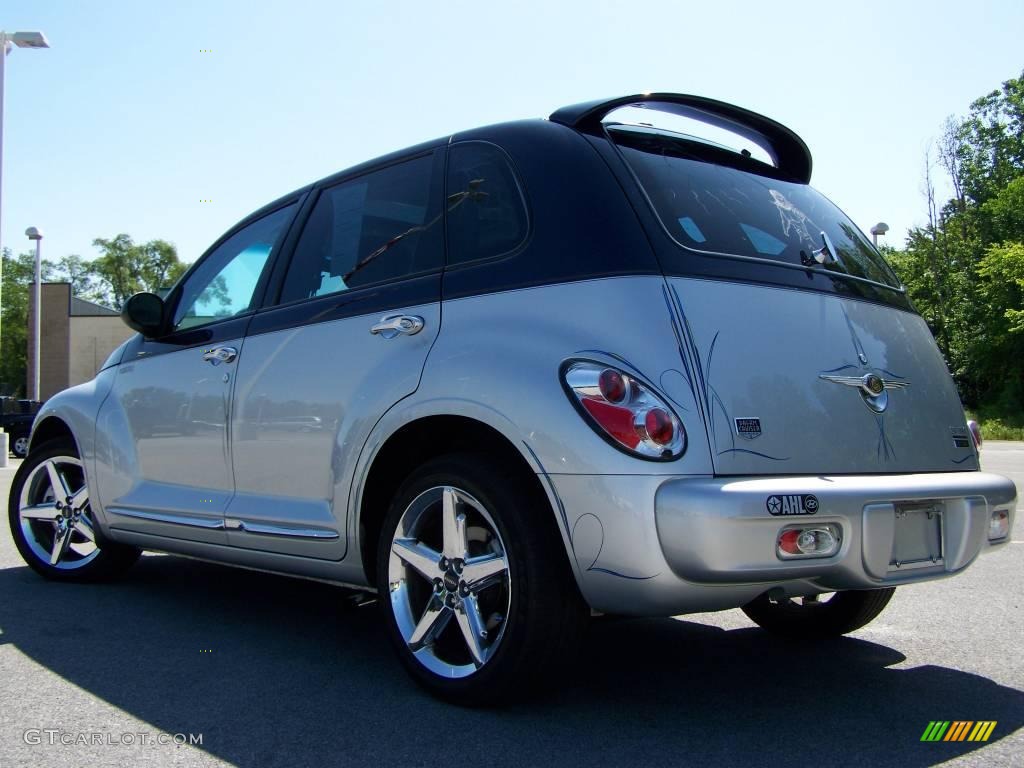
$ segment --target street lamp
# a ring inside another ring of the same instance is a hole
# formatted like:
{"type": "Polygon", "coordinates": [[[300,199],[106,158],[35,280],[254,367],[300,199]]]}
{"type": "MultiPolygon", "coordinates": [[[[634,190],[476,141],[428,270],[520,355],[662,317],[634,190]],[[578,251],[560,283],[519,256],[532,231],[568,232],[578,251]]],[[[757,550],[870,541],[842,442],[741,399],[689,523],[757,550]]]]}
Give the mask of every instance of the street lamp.
{"type": "Polygon", "coordinates": [[[34,343],[33,354],[33,386],[31,396],[32,401],[39,401],[40,388],[41,340],[41,242],[43,235],[37,227],[29,227],[25,232],[26,237],[35,242],[36,251],[35,256],[34,301],[33,334],[34,343]]]}
{"type": "Polygon", "coordinates": [[[889,226],[883,222],[879,222],[870,229],[873,239],[873,244],[877,249],[877,239],[879,235],[884,236],[889,230],[889,226]]]}
{"type": "MultiPolygon", "coordinates": [[[[5,59],[12,46],[40,49],[50,47],[43,33],[38,31],[7,33],[0,30],[0,213],[2,213],[2,177],[3,135],[4,87],[5,59]]],[[[0,242],[0,307],[2,307],[2,242],[0,242]]],[[[2,319],[0,319],[0,331],[2,331],[2,319]]]]}

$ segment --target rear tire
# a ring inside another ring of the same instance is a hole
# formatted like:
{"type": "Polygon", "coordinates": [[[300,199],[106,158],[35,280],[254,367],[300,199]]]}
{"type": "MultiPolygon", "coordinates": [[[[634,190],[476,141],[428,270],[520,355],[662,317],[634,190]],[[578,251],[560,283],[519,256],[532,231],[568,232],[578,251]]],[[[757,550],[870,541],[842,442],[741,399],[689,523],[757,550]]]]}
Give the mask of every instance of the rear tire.
{"type": "Polygon", "coordinates": [[[586,628],[589,611],[578,590],[547,500],[497,461],[476,455],[454,454],[431,460],[412,473],[396,492],[383,525],[377,556],[379,600],[390,637],[406,671],[430,693],[450,702],[465,705],[494,705],[518,698],[526,692],[551,685],[563,673],[586,628]]]}
{"type": "Polygon", "coordinates": [[[11,451],[15,457],[23,459],[27,456],[29,444],[29,436],[24,434],[17,434],[11,437],[11,451]]]}
{"type": "Polygon", "coordinates": [[[89,491],[77,449],[72,439],[62,438],[46,442],[28,456],[14,475],[9,498],[9,524],[16,547],[27,564],[40,575],[56,581],[92,581],[108,579],[119,575],[134,563],[141,554],[140,550],[105,540],[95,529],[89,491]]]}
{"type": "Polygon", "coordinates": [[[895,587],[872,590],[844,591],[835,593],[826,601],[804,598],[799,602],[793,598],[772,599],[765,593],[741,608],[752,621],[767,631],[793,639],[818,639],[841,636],[865,626],[877,617],[889,603],[895,591],[895,587]]]}

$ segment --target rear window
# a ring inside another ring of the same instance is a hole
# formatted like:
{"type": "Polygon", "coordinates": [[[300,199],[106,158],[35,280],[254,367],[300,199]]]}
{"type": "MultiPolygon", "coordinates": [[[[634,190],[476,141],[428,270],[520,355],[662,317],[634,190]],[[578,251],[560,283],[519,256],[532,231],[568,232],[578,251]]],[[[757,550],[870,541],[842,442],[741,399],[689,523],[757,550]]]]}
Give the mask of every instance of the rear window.
{"type": "MultiPolygon", "coordinates": [[[[848,218],[825,197],[809,186],[776,178],[767,170],[763,173],[743,169],[744,159],[738,156],[736,164],[724,165],[707,161],[708,147],[689,140],[608,128],[668,232],[679,245],[699,252],[799,266],[815,266],[898,289],[901,284],[884,260],[848,218]],[[828,241],[834,247],[836,262],[822,265],[813,259],[828,241]]],[[[751,167],[763,165],[750,160],[751,167]]]]}
{"type": "Polygon", "coordinates": [[[521,190],[507,158],[496,146],[479,142],[454,144],[449,152],[446,198],[447,202],[447,226],[448,264],[452,265],[499,256],[515,250],[527,236],[527,215],[521,190]]]}
{"type": "Polygon", "coordinates": [[[371,284],[401,279],[440,268],[443,256],[439,178],[435,186],[435,155],[429,154],[367,173],[323,190],[308,218],[298,242],[282,290],[281,303],[338,293],[371,284]]]}

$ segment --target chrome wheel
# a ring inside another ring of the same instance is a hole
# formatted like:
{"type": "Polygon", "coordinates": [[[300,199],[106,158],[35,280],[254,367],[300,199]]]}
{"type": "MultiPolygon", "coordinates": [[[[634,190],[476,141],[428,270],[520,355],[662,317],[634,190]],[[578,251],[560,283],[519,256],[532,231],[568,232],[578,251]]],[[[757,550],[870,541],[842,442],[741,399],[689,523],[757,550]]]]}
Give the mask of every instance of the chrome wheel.
{"type": "Polygon", "coordinates": [[[402,514],[391,542],[388,575],[391,608],[400,634],[416,660],[429,670],[448,679],[468,677],[493,658],[502,640],[511,604],[511,584],[508,555],[494,520],[481,503],[467,492],[451,486],[434,486],[415,497],[402,514]]]}
{"type": "Polygon", "coordinates": [[[96,558],[100,551],[95,541],[87,488],[81,462],[75,457],[58,455],[45,460],[31,471],[23,484],[19,499],[18,514],[22,534],[30,550],[40,561],[60,570],[73,570],[83,567],[96,558]]]}
{"type": "Polygon", "coordinates": [[[12,450],[17,457],[23,458],[27,455],[29,443],[29,437],[22,436],[15,439],[12,445],[12,450]]]}

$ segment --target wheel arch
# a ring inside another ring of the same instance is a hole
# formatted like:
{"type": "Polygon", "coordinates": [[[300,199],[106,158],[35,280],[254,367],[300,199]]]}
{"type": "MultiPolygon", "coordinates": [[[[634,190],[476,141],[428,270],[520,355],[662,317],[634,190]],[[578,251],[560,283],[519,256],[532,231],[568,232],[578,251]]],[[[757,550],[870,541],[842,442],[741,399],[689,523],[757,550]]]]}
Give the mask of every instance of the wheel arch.
{"type": "MultiPolygon", "coordinates": [[[[417,466],[437,456],[462,451],[488,454],[506,466],[511,465],[540,501],[548,505],[553,534],[559,534],[564,546],[567,538],[554,512],[553,499],[538,474],[541,468],[535,465],[536,459],[525,454],[504,431],[472,416],[439,413],[421,416],[401,424],[382,440],[369,459],[358,494],[356,531],[363,571],[369,584],[375,584],[377,544],[390,501],[395,489],[417,466]]],[[[575,570],[575,564],[566,552],[567,559],[575,570]]]]}
{"type": "Polygon", "coordinates": [[[80,448],[72,430],[65,420],[55,415],[48,415],[32,428],[29,446],[29,452],[41,445],[54,439],[66,437],[74,442],[76,447],[80,448]]]}

